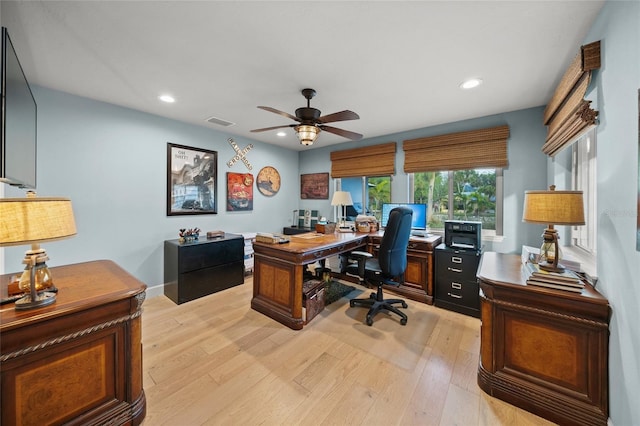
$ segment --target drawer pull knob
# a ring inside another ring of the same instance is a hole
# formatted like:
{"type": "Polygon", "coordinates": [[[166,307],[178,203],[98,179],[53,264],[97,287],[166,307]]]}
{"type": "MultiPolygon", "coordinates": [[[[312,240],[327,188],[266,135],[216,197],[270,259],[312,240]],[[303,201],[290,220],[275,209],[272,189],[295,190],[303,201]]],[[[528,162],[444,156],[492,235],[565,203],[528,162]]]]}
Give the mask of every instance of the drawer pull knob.
{"type": "Polygon", "coordinates": [[[447,269],[453,272],[456,272],[459,273],[463,271],[460,269],[448,267],[447,269]]]}
{"type": "Polygon", "coordinates": [[[460,257],[453,256],[451,259],[453,263],[462,263],[463,259],[460,257]]]}
{"type": "Polygon", "coordinates": [[[451,288],[457,289],[461,289],[462,287],[462,285],[461,284],[456,282],[452,282],[451,286],[453,287],[451,288]]]}
{"type": "Polygon", "coordinates": [[[455,294],[451,293],[448,294],[448,295],[454,298],[461,299],[462,299],[462,296],[460,295],[455,294]]]}

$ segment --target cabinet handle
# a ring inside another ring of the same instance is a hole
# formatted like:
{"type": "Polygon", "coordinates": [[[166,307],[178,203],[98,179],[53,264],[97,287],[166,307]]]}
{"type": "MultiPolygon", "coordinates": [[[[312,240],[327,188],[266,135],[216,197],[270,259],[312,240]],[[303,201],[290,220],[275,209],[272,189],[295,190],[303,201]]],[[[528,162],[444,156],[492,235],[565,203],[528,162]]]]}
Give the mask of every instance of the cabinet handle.
{"type": "Polygon", "coordinates": [[[460,263],[460,265],[463,261],[464,260],[460,257],[453,256],[451,259],[453,263],[460,263]]]}
{"type": "Polygon", "coordinates": [[[462,285],[461,284],[456,282],[452,282],[451,285],[452,288],[455,289],[461,289],[462,287],[462,285]]]}
{"type": "Polygon", "coordinates": [[[447,269],[450,271],[460,273],[463,271],[460,269],[448,267],[447,269]]]}
{"type": "Polygon", "coordinates": [[[462,299],[462,296],[460,295],[449,293],[448,294],[448,295],[454,298],[461,299],[462,299]]]}

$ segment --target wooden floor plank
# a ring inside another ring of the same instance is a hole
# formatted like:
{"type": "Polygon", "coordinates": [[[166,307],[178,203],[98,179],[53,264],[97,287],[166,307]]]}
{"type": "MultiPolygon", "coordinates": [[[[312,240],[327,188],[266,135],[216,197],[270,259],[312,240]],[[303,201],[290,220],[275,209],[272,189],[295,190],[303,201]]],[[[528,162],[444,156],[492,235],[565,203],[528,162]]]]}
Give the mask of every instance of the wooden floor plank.
{"type": "MultiPolygon", "coordinates": [[[[243,284],[178,306],[163,295],[145,301],[143,308],[143,361],[147,414],[142,426],[171,425],[335,425],[504,425],[547,426],[551,423],[483,393],[476,385],[477,364],[480,346],[480,320],[409,300],[408,325],[402,326],[393,317],[377,316],[372,327],[364,325],[365,309],[349,307],[347,299],[340,299],[315,318],[301,331],[292,330],[251,309],[252,283],[250,275],[243,284]]],[[[361,289],[355,293],[360,297],[369,292],[361,289]]]]}

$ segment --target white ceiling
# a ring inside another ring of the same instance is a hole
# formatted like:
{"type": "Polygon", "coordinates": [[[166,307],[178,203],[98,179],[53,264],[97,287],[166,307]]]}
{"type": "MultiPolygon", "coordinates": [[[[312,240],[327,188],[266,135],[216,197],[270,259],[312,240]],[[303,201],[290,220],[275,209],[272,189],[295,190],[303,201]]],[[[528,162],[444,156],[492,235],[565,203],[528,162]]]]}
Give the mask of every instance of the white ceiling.
{"type": "MultiPolygon", "coordinates": [[[[604,1],[112,1],[1,1],[2,26],[7,26],[28,80],[38,85],[163,116],[294,149],[303,149],[290,128],[286,137],[276,137],[276,131],[250,133],[250,129],[291,124],[291,120],[255,107],[266,105],[292,114],[306,103],[299,90],[309,86],[318,92],[310,104],[327,114],[347,109],[360,114],[360,120],[333,123],[337,127],[360,133],[366,138],[546,104],[571,59],[575,56],[604,1]],[[461,91],[458,84],[470,77],[482,77],[484,84],[473,90],[461,91]],[[235,123],[228,128],[204,121],[213,116],[235,123]],[[163,93],[173,94],[177,102],[166,105],[157,99],[163,93]]],[[[313,147],[342,143],[348,140],[323,131],[313,147]]]]}

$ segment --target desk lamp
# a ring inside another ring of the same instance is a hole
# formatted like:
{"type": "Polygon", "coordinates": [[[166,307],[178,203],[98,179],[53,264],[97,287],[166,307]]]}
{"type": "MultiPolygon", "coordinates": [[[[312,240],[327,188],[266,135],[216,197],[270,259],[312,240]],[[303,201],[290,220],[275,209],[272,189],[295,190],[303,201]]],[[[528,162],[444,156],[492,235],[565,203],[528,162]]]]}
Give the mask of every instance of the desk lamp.
{"type": "Polygon", "coordinates": [[[46,306],[55,301],[55,293],[43,290],[51,288],[53,284],[51,274],[45,262],[48,258],[45,250],[40,247],[41,242],[58,240],[75,235],[76,231],[71,201],[63,198],[37,198],[34,192],[28,192],[26,198],[8,198],[0,199],[0,246],[9,246],[31,244],[31,249],[26,252],[23,262],[26,266],[19,283],[19,287],[26,295],[15,302],[15,310],[22,310],[46,306]]]}
{"type": "Polygon", "coordinates": [[[340,206],[341,208],[339,220],[339,228],[345,228],[345,223],[344,219],[345,215],[344,208],[345,206],[354,205],[351,197],[350,192],[344,191],[335,191],[331,203],[332,206],[340,206]]]}
{"type": "Polygon", "coordinates": [[[561,256],[557,232],[554,228],[554,224],[559,225],[585,225],[582,191],[555,191],[555,185],[552,185],[548,191],[526,191],[524,200],[523,221],[531,223],[548,224],[542,236],[543,240],[540,252],[539,268],[551,272],[563,272],[565,268],[559,263],[561,256]]]}

